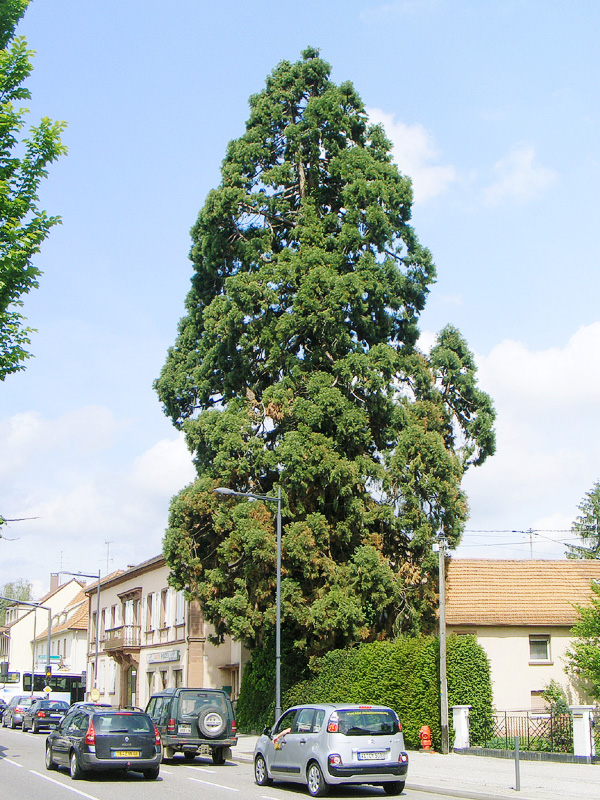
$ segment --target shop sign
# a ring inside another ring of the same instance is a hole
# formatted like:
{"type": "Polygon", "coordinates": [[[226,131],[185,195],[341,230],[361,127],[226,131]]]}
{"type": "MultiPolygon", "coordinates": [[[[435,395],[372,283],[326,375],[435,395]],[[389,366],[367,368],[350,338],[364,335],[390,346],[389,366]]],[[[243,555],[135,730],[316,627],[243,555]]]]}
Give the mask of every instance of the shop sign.
{"type": "Polygon", "coordinates": [[[148,655],[147,661],[149,664],[156,663],[160,663],[174,661],[179,661],[180,655],[180,650],[172,650],[170,651],[165,651],[157,653],[153,653],[148,655]]]}

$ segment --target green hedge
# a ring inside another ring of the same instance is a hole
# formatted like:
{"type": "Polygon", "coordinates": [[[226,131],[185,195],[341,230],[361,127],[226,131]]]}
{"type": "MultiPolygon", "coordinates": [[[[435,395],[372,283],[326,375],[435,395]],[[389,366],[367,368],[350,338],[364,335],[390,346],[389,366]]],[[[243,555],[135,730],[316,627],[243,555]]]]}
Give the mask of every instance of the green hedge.
{"type": "MultiPolygon", "coordinates": [[[[420,746],[419,731],[422,725],[430,725],[435,748],[441,746],[439,675],[439,640],[434,637],[406,638],[392,642],[386,641],[370,643],[331,652],[314,662],[311,677],[297,682],[284,691],[281,706],[285,709],[295,704],[317,702],[363,702],[386,705],[397,711],[402,723],[407,747],[416,749],[420,746]]],[[[490,725],[492,710],[492,695],[489,664],[484,651],[473,636],[449,636],[447,642],[447,671],[449,706],[463,704],[472,706],[470,714],[472,744],[484,744],[486,726],[490,725]]],[[[265,679],[259,674],[265,669],[272,675],[274,671],[274,661],[265,659],[261,652],[253,665],[245,669],[237,711],[240,730],[259,730],[273,721],[274,701],[260,703],[259,695],[264,700],[265,679]]],[[[450,729],[450,744],[453,740],[453,733],[450,729]]]]}

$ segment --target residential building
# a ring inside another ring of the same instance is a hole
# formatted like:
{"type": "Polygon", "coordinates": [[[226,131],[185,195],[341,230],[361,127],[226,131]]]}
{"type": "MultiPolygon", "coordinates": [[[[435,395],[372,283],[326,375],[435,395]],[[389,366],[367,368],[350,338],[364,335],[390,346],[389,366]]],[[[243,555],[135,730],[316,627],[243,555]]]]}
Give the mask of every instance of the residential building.
{"type": "MultiPolygon", "coordinates": [[[[72,605],[75,598],[81,593],[82,584],[73,579],[62,585],[58,586],[58,575],[54,574],[51,578],[51,590],[37,602],[41,607],[37,608],[17,602],[6,609],[5,624],[0,632],[0,660],[8,663],[7,669],[14,673],[19,673],[20,677],[25,673],[44,669],[48,661],[47,654],[47,633],[49,618],[52,626],[52,619],[57,615],[61,615],[72,605]]],[[[4,694],[10,695],[12,690],[9,684],[0,685],[0,698],[4,694]]],[[[58,664],[59,658],[50,659],[53,670],[58,664]]]]}
{"type": "MultiPolygon", "coordinates": [[[[77,595],[61,610],[52,616],[52,623],[50,641],[51,664],[54,672],[85,673],[87,666],[88,642],[89,599],[82,587],[77,595]]],[[[35,664],[42,669],[46,662],[47,642],[47,623],[45,628],[37,635],[35,645],[35,664]]]]}
{"type": "Polygon", "coordinates": [[[200,603],[186,600],[182,591],[176,591],[166,583],[170,571],[163,556],[157,556],[114,576],[103,579],[100,584],[100,613],[97,621],[97,584],[85,589],[90,601],[89,608],[90,618],[88,642],[88,697],[94,688],[101,701],[113,704],[145,706],[152,693],[160,689],[187,685],[226,689],[234,700],[238,695],[243,667],[250,656],[239,643],[227,637],[222,645],[215,645],[209,639],[214,630],[204,619],[200,603]],[[97,675],[95,646],[97,625],[99,646],[97,675]]]}
{"type": "Polygon", "coordinates": [[[553,681],[562,686],[570,703],[577,704],[590,702],[583,683],[565,672],[567,661],[566,653],[572,640],[571,629],[578,618],[575,605],[585,605],[590,603],[592,581],[600,579],[600,561],[573,560],[489,560],[454,558],[448,562],[446,615],[447,633],[474,634],[490,660],[494,707],[502,711],[542,711],[547,707],[541,693],[553,681]]]}

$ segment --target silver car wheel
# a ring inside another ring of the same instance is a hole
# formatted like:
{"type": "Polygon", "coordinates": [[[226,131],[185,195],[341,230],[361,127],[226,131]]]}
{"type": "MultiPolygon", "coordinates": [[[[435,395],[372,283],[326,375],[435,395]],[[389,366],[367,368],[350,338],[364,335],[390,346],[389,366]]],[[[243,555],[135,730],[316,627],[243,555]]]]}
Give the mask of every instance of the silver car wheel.
{"type": "Polygon", "coordinates": [[[318,764],[314,761],[308,766],[307,777],[307,782],[309,794],[314,797],[324,796],[328,794],[329,788],[325,781],[321,770],[318,764]]]}
{"type": "Polygon", "coordinates": [[[255,780],[258,786],[263,786],[268,785],[272,783],[271,779],[269,778],[265,761],[262,755],[260,754],[256,756],[254,768],[255,774],[255,780]]]}

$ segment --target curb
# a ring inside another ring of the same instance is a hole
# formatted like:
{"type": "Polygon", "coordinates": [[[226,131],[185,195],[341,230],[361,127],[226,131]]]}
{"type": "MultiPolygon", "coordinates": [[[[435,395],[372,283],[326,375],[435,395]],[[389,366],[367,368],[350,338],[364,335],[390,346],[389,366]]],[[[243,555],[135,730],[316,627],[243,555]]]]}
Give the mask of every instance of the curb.
{"type": "MultiPolygon", "coordinates": [[[[491,792],[480,792],[464,789],[452,789],[447,787],[443,787],[407,782],[406,788],[418,792],[437,794],[450,797],[455,797],[466,798],[466,800],[507,800],[517,794],[515,790],[508,791],[505,795],[491,792]]],[[[253,764],[253,753],[235,753],[230,760],[241,763],[253,764]]],[[[531,800],[533,799],[518,793],[519,800],[531,800]]]]}
{"type": "Polygon", "coordinates": [[[470,790],[444,788],[433,786],[429,786],[411,783],[407,783],[406,788],[415,791],[433,793],[451,797],[467,798],[469,800],[505,800],[514,796],[518,797],[521,800],[533,800],[515,791],[510,789],[510,793],[504,794],[500,794],[488,792],[477,792],[470,790]]]}

